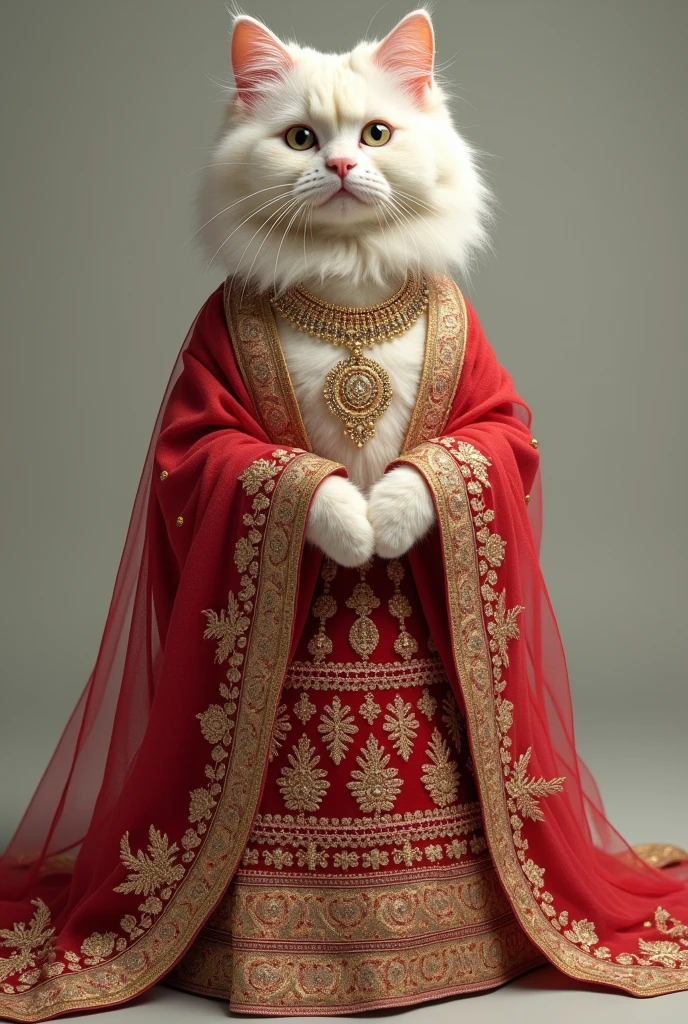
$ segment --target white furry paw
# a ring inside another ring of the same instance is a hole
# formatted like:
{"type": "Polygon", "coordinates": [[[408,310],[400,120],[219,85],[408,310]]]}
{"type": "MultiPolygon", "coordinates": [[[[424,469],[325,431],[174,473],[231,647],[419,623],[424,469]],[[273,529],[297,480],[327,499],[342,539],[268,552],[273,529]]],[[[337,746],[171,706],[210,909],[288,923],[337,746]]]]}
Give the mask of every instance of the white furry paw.
{"type": "Polygon", "coordinates": [[[341,566],[350,567],[359,566],[372,556],[374,549],[373,529],[367,517],[367,502],[358,487],[347,478],[333,475],[325,478],[316,490],[310,510],[306,533],[306,538],[341,566]]]}
{"type": "Polygon", "coordinates": [[[368,516],[375,536],[375,552],[382,558],[395,558],[404,554],[429,531],[435,522],[435,510],[430,492],[421,473],[409,466],[399,466],[387,473],[373,486],[368,503],[368,516]]]}

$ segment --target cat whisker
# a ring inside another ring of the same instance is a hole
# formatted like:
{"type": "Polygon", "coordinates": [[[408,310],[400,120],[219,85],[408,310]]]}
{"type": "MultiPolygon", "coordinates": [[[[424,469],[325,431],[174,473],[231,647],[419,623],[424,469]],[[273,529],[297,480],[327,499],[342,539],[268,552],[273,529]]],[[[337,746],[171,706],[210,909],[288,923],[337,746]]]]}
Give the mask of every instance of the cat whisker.
{"type": "Polygon", "coordinates": [[[257,209],[253,211],[242,220],[225,239],[224,241],[216,251],[208,264],[208,268],[212,265],[213,261],[232,236],[248,221],[259,213],[266,209],[273,203],[284,200],[285,196],[281,195],[282,196],[273,197],[257,209]]]}
{"type": "Polygon", "coordinates": [[[205,228],[216,219],[220,216],[226,213],[240,203],[262,193],[273,190],[276,188],[283,188],[284,184],[280,184],[257,190],[243,197],[229,205],[217,213],[197,229],[191,237],[187,241],[184,245],[187,245],[205,228]]]}
{"type": "Polygon", "coordinates": [[[400,189],[393,186],[392,191],[393,195],[402,197],[430,212],[435,214],[439,212],[435,207],[400,189]]]}
{"type": "MultiPolygon", "coordinates": [[[[282,206],[268,215],[260,226],[250,238],[239,259],[235,270],[230,282],[230,289],[231,289],[238,274],[245,255],[256,237],[266,226],[273,217],[277,217],[287,208],[289,208],[293,200],[289,200],[282,206]]],[[[260,246],[248,272],[244,286],[244,290],[250,277],[251,271],[260,250],[260,246]]]]}
{"type": "Polygon", "coordinates": [[[296,200],[290,200],[285,207],[278,211],[278,215],[276,220],[269,229],[262,240],[254,257],[246,277],[242,291],[242,296],[248,282],[254,265],[261,251],[263,246],[274,229],[284,217],[288,215],[296,202],[296,200]]]}
{"type": "Polygon", "coordinates": [[[278,247],[274,265],[273,280],[273,293],[276,293],[277,289],[276,280],[278,263],[283,243],[295,219],[303,210],[303,206],[300,206],[293,214],[283,233],[282,238],[278,247]]]}

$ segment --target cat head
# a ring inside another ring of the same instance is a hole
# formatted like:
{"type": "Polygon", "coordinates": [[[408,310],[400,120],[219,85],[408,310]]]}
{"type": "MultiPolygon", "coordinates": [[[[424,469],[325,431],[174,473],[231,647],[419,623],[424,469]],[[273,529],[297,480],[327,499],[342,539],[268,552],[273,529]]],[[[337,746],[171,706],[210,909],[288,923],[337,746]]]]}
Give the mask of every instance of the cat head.
{"type": "Polygon", "coordinates": [[[355,286],[366,281],[383,284],[416,267],[431,272],[467,271],[473,255],[487,242],[489,192],[476,167],[474,151],[454,127],[445,94],[434,76],[434,32],[429,14],[423,8],[406,15],[382,41],[364,41],[348,53],[325,53],[277,38],[265,25],[247,15],[235,15],[230,54],[235,85],[199,197],[200,233],[212,265],[269,292],[340,276],[355,286]]]}

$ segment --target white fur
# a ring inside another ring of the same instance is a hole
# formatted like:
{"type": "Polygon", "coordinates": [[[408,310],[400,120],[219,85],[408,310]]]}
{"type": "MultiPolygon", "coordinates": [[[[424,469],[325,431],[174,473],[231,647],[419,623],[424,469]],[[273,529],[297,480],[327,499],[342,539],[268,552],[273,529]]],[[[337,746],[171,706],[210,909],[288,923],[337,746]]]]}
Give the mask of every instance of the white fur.
{"type": "Polygon", "coordinates": [[[310,511],[306,534],[307,539],[340,564],[346,566],[358,566],[370,558],[374,550],[374,540],[373,529],[367,515],[367,502],[356,485],[346,478],[334,475],[326,478],[319,486],[310,511]]]}
{"type": "MultiPolygon", "coordinates": [[[[489,193],[476,168],[473,149],[455,129],[442,88],[436,83],[414,96],[398,67],[404,36],[400,33],[394,51],[396,71],[383,68],[377,60],[378,42],[361,42],[348,54],[321,53],[293,42],[271,53],[269,33],[256,55],[249,100],[237,92],[231,100],[199,199],[202,237],[211,260],[247,286],[274,293],[300,283],[329,302],[366,307],[384,300],[400,286],[410,268],[432,273],[467,271],[473,255],[485,244],[489,193]],[[287,127],[303,123],[315,130],[320,146],[300,153],[283,142],[287,127]],[[395,128],[390,143],[379,148],[359,142],[364,124],[381,119],[395,128]],[[343,155],[357,164],[346,176],[346,186],[357,198],[332,198],[342,182],[326,162],[343,155]],[[260,63],[274,72],[261,81],[260,63]]],[[[301,333],[277,316],[278,332],[299,407],[314,452],[346,466],[351,482],[329,477],[316,491],[306,536],[342,565],[360,564],[375,550],[384,557],[402,554],[425,533],[434,520],[432,501],[422,477],[411,467],[400,467],[385,476],[386,465],[400,454],[416,398],[423,364],[427,319],[425,315],[403,335],[366,351],[390,373],[394,395],[389,409],[377,423],[375,437],[360,450],[343,435],[341,422],[329,413],[322,395],[326,372],[348,353],[301,333]]],[[[409,79],[419,70],[418,53],[408,51],[409,79]]]]}
{"type": "Polygon", "coordinates": [[[368,517],[374,532],[376,553],[384,558],[395,558],[403,554],[427,533],[435,522],[434,504],[429,490],[422,475],[413,467],[402,465],[385,474],[373,488],[368,502],[368,517]]]}

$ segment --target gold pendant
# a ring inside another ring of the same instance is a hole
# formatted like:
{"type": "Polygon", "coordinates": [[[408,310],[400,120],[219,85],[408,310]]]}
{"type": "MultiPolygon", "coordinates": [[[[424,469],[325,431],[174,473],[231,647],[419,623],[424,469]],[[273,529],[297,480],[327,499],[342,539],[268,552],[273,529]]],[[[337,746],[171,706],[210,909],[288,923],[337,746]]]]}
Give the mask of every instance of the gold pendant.
{"type": "Polygon", "coordinates": [[[359,342],[354,347],[350,357],[337,363],[327,375],[324,390],[324,397],[330,412],[344,422],[344,433],[360,448],[374,436],[376,423],[390,405],[393,393],[389,374],[379,363],[361,354],[361,346],[359,342]]]}

